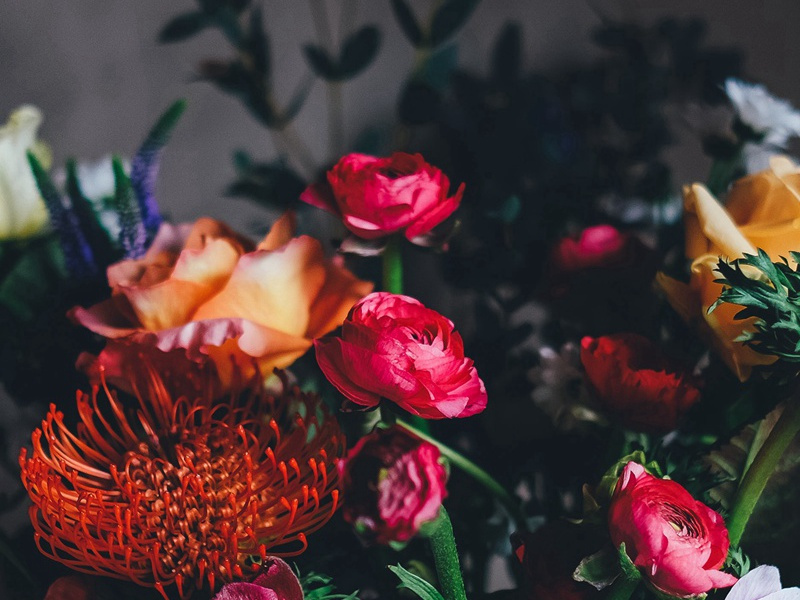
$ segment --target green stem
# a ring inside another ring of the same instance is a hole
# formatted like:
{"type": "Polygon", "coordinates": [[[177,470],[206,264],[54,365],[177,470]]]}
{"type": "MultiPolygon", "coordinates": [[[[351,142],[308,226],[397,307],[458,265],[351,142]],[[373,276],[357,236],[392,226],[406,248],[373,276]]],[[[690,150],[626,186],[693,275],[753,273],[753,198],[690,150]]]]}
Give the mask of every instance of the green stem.
{"type": "Polygon", "coordinates": [[[445,600],[466,600],[466,596],[452,525],[447,511],[442,507],[435,528],[429,538],[440,586],[445,600]]]}
{"type": "Polygon", "coordinates": [[[489,473],[461,454],[412,425],[398,418],[397,424],[418,436],[422,439],[437,446],[443,456],[451,463],[466,473],[486,489],[503,507],[514,522],[518,531],[527,531],[526,519],[520,507],[518,500],[509,493],[502,484],[492,477],[489,473]]]}
{"type": "Polygon", "coordinates": [[[778,420],[740,482],[731,511],[728,524],[728,528],[731,545],[735,546],[739,545],[749,519],[768,481],[784,452],[800,430],[800,397],[796,396],[788,400],[784,409],[778,420]]]}
{"type": "Polygon", "coordinates": [[[606,600],[629,600],[640,583],[640,578],[633,578],[622,576],[609,588],[609,593],[606,600]]]}
{"type": "Polygon", "coordinates": [[[403,271],[401,247],[398,239],[390,237],[382,254],[383,264],[383,290],[395,294],[403,294],[403,271]]]}

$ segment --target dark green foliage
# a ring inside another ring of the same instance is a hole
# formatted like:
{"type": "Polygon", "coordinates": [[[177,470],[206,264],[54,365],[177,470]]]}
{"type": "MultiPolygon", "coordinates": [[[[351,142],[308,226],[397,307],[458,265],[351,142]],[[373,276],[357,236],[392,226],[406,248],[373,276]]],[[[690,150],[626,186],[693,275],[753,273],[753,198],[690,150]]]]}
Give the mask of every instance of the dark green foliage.
{"type": "Polygon", "coordinates": [[[777,356],[781,360],[773,369],[797,373],[800,362],[800,268],[796,264],[800,257],[800,253],[791,252],[791,258],[795,265],[791,267],[785,257],[774,263],[763,250],[759,249],[757,255],[748,255],[731,262],[721,259],[717,267],[722,277],[716,281],[725,285],[719,298],[708,310],[713,310],[723,303],[735,304],[743,308],[735,315],[736,319],[754,318],[753,328],[745,332],[739,340],[762,354],[777,356]]]}
{"type": "Polygon", "coordinates": [[[247,198],[268,208],[275,208],[284,210],[292,206],[298,201],[300,193],[305,189],[305,181],[283,162],[279,160],[272,163],[254,163],[250,156],[240,150],[234,157],[238,177],[226,190],[227,195],[234,197],[247,198]]]}
{"type": "Polygon", "coordinates": [[[309,64],[316,75],[328,81],[339,82],[353,78],[369,66],[377,55],[380,44],[380,32],[375,26],[365,26],[360,29],[345,39],[338,58],[331,57],[322,47],[311,44],[304,46],[303,50],[309,64]]]}
{"type": "Polygon", "coordinates": [[[172,43],[182,41],[191,37],[199,33],[213,24],[213,22],[206,13],[196,11],[178,15],[168,22],[162,29],[159,34],[159,41],[163,43],[172,43]]]}
{"type": "Polygon", "coordinates": [[[405,0],[391,0],[391,5],[398,23],[406,37],[414,47],[418,47],[422,45],[423,41],[423,33],[412,10],[405,0]]]}

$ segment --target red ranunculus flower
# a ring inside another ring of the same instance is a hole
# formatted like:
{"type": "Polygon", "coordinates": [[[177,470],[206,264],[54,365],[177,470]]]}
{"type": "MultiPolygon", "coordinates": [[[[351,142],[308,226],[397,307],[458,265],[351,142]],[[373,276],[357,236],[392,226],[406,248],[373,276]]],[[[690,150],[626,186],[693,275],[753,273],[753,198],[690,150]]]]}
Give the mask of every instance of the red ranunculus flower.
{"type": "Polygon", "coordinates": [[[303,201],[339,216],[349,230],[359,237],[367,239],[379,238],[402,230],[409,241],[427,233],[453,213],[460,203],[464,189],[463,183],[453,196],[449,196],[449,179],[437,168],[427,164],[421,155],[396,152],[386,159],[355,153],[344,156],[327,174],[327,183],[312,184],[300,195],[303,201]]]}
{"type": "Polygon", "coordinates": [[[622,233],[614,227],[609,225],[598,225],[584,229],[580,234],[579,238],[566,237],[559,241],[553,251],[553,266],[556,271],[562,273],[569,273],[591,268],[616,266],[627,261],[630,255],[631,246],[636,244],[637,240],[631,236],[622,233]]]}
{"type": "Polygon", "coordinates": [[[738,579],[720,570],[725,560],[729,546],[728,533],[721,515],[695,499],[677,482],[658,478],[648,473],[639,463],[629,462],[625,467],[618,481],[610,503],[608,516],[611,539],[617,548],[624,543],[626,553],[635,565],[641,569],[648,582],[657,589],[671,596],[686,597],[706,593],[709,589],[731,587],[738,579]]]}
{"type": "Polygon", "coordinates": [[[697,380],[682,365],[666,356],[656,345],[640,335],[629,333],[624,333],[595,338],[584,337],[581,343],[581,358],[589,383],[602,407],[626,427],[636,430],[652,432],[667,432],[677,427],[682,416],[700,397],[697,380]]]}
{"type": "Polygon", "coordinates": [[[260,574],[251,582],[235,582],[224,585],[218,593],[214,596],[213,600],[303,600],[304,596],[300,582],[290,566],[284,561],[276,557],[271,557],[265,563],[260,574]]]}
{"type": "Polygon", "coordinates": [[[363,536],[378,543],[405,542],[412,538],[423,524],[437,519],[446,491],[447,472],[440,460],[440,452],[434,445],[424,441],[399,426],[393,426],[387,429],[379,429],[361,439],[338,464],[345,497],[343,512],[345,520],[354,525],[363,536]]]}
{"type": "Polygon", "coordinates": [[[410,413],[432,419],[472,416],[482,411],[488,402],[485,387],[470,359],[465,357],[461,336],[455,330],[452,322],[411,297],[382,292],[367,295],[353,307],[345,320],[340,337],[324,338],[314,341],[318,364],[329,381],[353,403],[366,407],[377,407],[382,397],[391,400],[410,413]]]}

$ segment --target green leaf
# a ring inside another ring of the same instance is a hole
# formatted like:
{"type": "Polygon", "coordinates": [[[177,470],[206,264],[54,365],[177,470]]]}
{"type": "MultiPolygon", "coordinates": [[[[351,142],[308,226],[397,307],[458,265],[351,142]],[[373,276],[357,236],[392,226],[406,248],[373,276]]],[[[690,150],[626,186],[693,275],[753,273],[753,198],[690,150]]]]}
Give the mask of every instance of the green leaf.
{"type": "Polygon", "coordinates": [[[519,76],[521,64],[522,44],[521,29],[519,24],[513,22],[505,24],[495,43],[492,54],[492,77],[497,81],[507,84],[516,80],[519,76]]]}
{"type": "Polygon", "coordinates": [[[520,199],[517,195],[511,195],[505,200],[497,210],[490,211],[486,214],[504,223],[509,224],[514,222],[519,215],[522,207],[520,199]]]}
{"type": "Polygon", "coordinates": [[[337,80],[339,76],[339,70],[338,66],[322,47],[312,44],[307,44],[303,46],[303,52],[309,65],[316,75],[326,80],[333,81],[337,80]]]}
{"type": "Polygon", "coordinates": [[[578,566],[573,573],[573,578],[575,581],[588,583],[598,590],[602,590],[612,584],[622,573],[620,563],[618,552],[612,547],[608,546],[593,554],[582,559],[578,566]]]}
{"type": "Polygon", "coordinates": [[[457,32],[465,23],[478,4],[480,0],[447,0],[436,12],[432,22],[430,40],[431,47],[435,47],[439,45],[457,32]]]}
{"type": "Polygon", "coordinates": [[[119,259],[119,253],[111,237],[101,221],[92,203],[83,195],[78,178],[76,162],[72,159],[68,159],[66,165],[66,191],[83,232],[95,258],[104,263],[97,266],[105,267],[119,259]]]}
{"type": "Polygon", "coordinates": [[[202,12],[190,12],[176,16],[165,25],[159,33],[158,40],[162,43],[173,43],[187,39],[197,34],[214,23],[208,15],[202,12]]]}
{"type": "Polygon", "coordinates": [[[391,5],[396,18],[404,34],[414,47],[421,47],[423,44],[423,34],[417,22],[413,12],[405,0],[391,0],[391,5]]]}
{"type": "Polygon", "coordinates": [[[61,247],[55,234],[36,240],[28,246],[4,277],[0,283],[0,305],[9,311],[15,319],[23,322],[33,320],[40,316],[45,306],[52,304],[53,292],[68,276],[61,247]]]}
{"type": "Polygon", "coordinates": [[[399,565],[387,567],[402,581],[397,589],[408,589],[424,600],[444,600],[443,596],[437,591],[435,587],[420,577],[408,571],[399,565]]]}
{"type": "Polygon", "coordinates": [[[339,79],[351,79],[369,66],[377,55],[380,45],[381,38],[380,31],[374,26],[367,25],[344,39],[339,61],[339,79]]]}
{"type": "Polygon", "coordinates": [[[726,444],[711,452],[705,459],[711,474],[723,482],[709,490],[708,494],[712,501],[727,509],[731,507],[739,483],[774,426],[783,409],[783,404],[772,411],[763,419],[745,427],[726,444]]]}
{"type": "Polygon", "coordinates": [[[250,14],[250,26],[249,33],[246,44],[247,48],[253,59],[255,71],[266,80],[269,80],[271,73],[271,62],[269,45],[269,41],[263,27],[262,10],[258,7],[252,10],[250,14]]]}

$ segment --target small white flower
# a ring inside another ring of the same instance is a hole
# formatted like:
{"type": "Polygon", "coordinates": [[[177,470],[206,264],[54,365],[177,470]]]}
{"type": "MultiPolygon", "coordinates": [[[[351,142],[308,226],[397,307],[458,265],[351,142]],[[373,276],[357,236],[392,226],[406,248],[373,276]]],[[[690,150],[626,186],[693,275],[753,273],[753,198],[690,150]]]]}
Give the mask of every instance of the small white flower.
{"type": "Polygon", "coordinates": [[[589,423],[603,422],[603,418],[588,406],[589,398],[581,367],[579,347],[573,343],[566,343],[558,350],[546,346],[539,350],[540,364],[529,372],[529,378],[534,385],[532,396],[534,404],[550,417],[557,428],[566,431],[579,429],[589,423]]]}
{"type": "Polygon", "coordinates": [[[629,225],[669,225],[678,222],[683,214],[683,199],[677,194],[672,195],[663,202],[657,203],[649,202],[639,198],[626,198],[613,194],[608,194],[598,198],[597,207],[607,215],[629,225]]]}
{"type": "Polygon", "coordinates": [[[762,565],[752,570],[742,577],[731,589],[726,597],[726,600],[800,600],[800,589],[795,587],[784,589],[781,586],[779,571],[775,566],[762,565]]]}
{"type": "Polygon", "coordinates": [[[45,167],[49,166],[49,152],[35,138],[42,119],[41,111],[34,106],[22,106],[12,113],[6,125],[0,127],[0,240],[26,238],[38,233],[48,224],[48,214],[38,189],[26,155],[29,150],[35,153],[45,167]]]}
{"type": "Polygon", "coordinates": [[[774,97],[761,85],[744,82],[730,77],[725,83],[725,91],[734,107],[740,120],[756,132],[765,136],[763,142],[768,145],[780,148],[784,148],[790,137],[800,136],[800,112],[794,109],[790,102],[774,97]]]}

